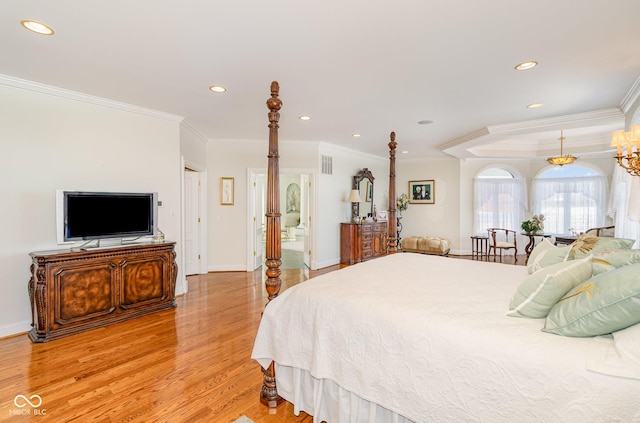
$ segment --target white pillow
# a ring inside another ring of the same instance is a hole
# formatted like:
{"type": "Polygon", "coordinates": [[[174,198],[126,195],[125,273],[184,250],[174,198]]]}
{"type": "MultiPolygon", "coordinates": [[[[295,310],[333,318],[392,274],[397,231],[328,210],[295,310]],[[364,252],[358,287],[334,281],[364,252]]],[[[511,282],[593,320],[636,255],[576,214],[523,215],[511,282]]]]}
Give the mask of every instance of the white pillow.
{"type": "Polygon", "coordinates": [[[529,274],[531,274],[547,266],[573,259],[570,246],[558,247],[552,244],[547,238],[544,238],[532,251],[528,258],[527,267],[529,274]]]}

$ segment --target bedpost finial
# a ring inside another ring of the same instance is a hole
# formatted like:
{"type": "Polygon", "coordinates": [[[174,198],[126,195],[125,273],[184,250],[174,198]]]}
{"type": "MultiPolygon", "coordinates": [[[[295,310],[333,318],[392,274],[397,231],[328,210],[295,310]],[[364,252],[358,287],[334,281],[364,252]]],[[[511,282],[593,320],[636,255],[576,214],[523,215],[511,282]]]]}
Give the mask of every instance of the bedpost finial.
{"type": "Polygon", "coordinates": [[[275,111],[279,111],[282,105],[282,101],[278,98],[279,92],[279,83],[276,81],[272,81],[270,90],[271,92],[271,97],[267,101],[267,105],[270,110],[275,111]]]}
{"type": "Polygon", "coordinates": [[[390,134],[390,141],[388,145],[390,149],[390,154],[395,156],[395,150],[397,146],[397,144],[395,140],[396,136],[395,132],[393,130],[390,134]]]}

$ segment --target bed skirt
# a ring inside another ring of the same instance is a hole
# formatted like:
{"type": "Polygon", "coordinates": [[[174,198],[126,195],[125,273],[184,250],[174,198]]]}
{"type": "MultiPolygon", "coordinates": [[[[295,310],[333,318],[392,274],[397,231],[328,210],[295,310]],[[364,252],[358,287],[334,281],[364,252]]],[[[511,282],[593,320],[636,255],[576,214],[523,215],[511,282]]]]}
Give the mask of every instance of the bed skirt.
{"type": "Polygon", "coordinates": [[[276,376],[279,395],[294,405],[294,413],[298,416],[301,410],[313,416],[314,423],[319,423],[324,421],[332,423],[414,423],[413,421],[365,399],[344,389],[329,379],[318,379],[311,376],[309,372],[296,368],[276,365],[276,376]]]}

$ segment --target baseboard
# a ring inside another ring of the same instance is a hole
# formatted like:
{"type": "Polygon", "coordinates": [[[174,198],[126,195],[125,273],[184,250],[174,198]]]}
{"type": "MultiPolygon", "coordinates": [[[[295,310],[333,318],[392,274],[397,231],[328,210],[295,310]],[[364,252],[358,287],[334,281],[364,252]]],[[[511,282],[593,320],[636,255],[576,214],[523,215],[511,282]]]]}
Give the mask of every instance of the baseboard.
{"type": "Polygon", "coordinates": [[[31,323],[27,321],[24,322],[7,325],[0,327],[0,339],[7,337],[10,337],[18,335],[25,334],[31,330],[31,323]]]}
{"type": "Polygon", "coordinates": [[[241,271],[249,271],[245,265],[218,265],[214,266],[209,266],[208,268],[208,272],[212,272],[241,271]]]}

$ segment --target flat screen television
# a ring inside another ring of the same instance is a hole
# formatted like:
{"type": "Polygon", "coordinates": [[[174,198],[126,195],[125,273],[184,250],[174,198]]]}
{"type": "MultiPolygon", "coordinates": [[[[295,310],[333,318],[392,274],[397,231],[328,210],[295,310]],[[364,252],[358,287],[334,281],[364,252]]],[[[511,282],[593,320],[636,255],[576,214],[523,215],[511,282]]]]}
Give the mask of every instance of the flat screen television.
{"type": "Polygon", "coordinates": [[[99,192],[56,190],[58,243],[116,238],[133,238],[157,235],[157,193],[99,192]]]}

